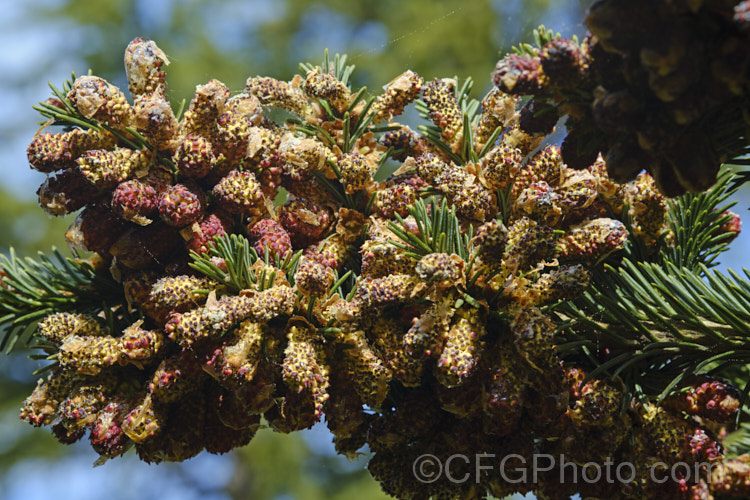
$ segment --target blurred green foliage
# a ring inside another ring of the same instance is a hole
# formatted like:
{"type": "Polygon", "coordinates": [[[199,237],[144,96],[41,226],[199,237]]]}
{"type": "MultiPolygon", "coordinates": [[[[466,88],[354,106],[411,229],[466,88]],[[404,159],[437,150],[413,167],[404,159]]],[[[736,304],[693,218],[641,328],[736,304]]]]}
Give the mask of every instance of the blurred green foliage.
{"type": "Polygon", "coordinates": [[[58,7],[37,8],[37,16],[73,20],[87,39],[82,55],[97,74],[120,84],[124,83],[122,60],[124,48],[131,39],[138,36],[155,40],[174,63],[168,68],[168,80],[173,101],[190,98],[195,86],[215,77],[236,91],[242,90],[247,77],[258,75],[289,79],[298,71],[298,62],[305,60],[318,61],[325,47],[332,53],[348,53],[352,64],[356,64],[355,85],[368,83],[374,91],[405,70],[412,69],[427,79],[457,75],[474,78],[485,89],[495,62],[515,41],[502,34],[511,33],[526,37],[550,6],[564,7],[572,19],[580,20],[587,0],[540,0],[514,1],[468,0],[460,3],[448,0],[382,0],[377,2],[340,0],[251,0],[197,0],[153,2],[145,0],[112,0],[92,3],[88,0],[69,0],[58,7]]]}
{"type": "Polygon", "coordinates": [[[12,246],[19,255],[26,256],[35,255],[37,251],[49,249],[52,245],[61,248],[66,246],[64,235],[66,229],[75,217],[69,216],[62,218],[49,218],[35,202],[20,201],[11,194],[5,191],[0,187],[0,236],[0,251],[4,253],[12,246]]]}
{"type": "MultiPolygon", "coordinates": [[[[477,82],[477,94],[487,89],[495,61],[543,20],[542,15],[552,8],[566,12],[567,18],[579,21],[589,0],[538,0],[518,1],[488,0],[409,0],[356,1],[346,0],[226,0],[155,1],[151,0],[71,0],[55,2],[30,2],[25,8],[31,11],[28,19],[69,25],[88,67],[69,68],[81,74],[90,67],[95,73],[126,89],[122,60],[126,44],[137,36],[154,39],[172,60],[167,75],[170,97],[175,107],[182,98],[189,101],[196,86],[216,77],[238,93],[249,76],[262,75],[288,80],[298,71],[298,61],[318,62],[325,47],[332,53],[349,53],[349,62],[358,66],[353,79],[356,86],[368,85],[373,93],[408,68],[428,79],[457,75],[463,79],[470,76],[477,82]]],[[[211,491],[223,498],[288,499],[309,500],[357,498],[363,500],[386,498],[366,471],[366,459],[351,462],[315,447],[297,435],[285,436],[263,429],[248,446],[227,456],[225,465],[232,468],[232,479],[219,491],[211,491]]],[[[30,374],[39,365],[23,358],[22,352],[0,361],[0,427],[5,437],[0,438],[0,498],[9,467],[29,458],[58,460],[74,452],[56,442],[46,431],[36,430],[16,419],[21,400],[32,391],[36,377],[30,374]]],[[[21,202],[0,191],[0,252],[13,245],[22,256],[54,246],[65,247],[64,232],[73,217],[48,219],[34,203],[21,202]]],[[[58,83],[69,75],[54,75],[34,71],[29,74],[58,83]]],[[[163,466],[164,475],[186,475],[179,467],[163,466]]],[[[124,484],[113,487],[110,499],[131,498],[128,493],[117,493],[124,484]]],[[[574,26],[554,26],[556,30],[581,31],[574,26]]],[[[119,468],[122,458],[103,466],[119,468]]],[[[201,488],[201,477],[194,477],[195,488],[201,488]]],[[[65,50],[64,43],[49,50],[65,50]]],[[[96,457],[88,449],[92,464],[96,457]]],[[[27,168],[23,164],[7,168],[27,168]]]]}

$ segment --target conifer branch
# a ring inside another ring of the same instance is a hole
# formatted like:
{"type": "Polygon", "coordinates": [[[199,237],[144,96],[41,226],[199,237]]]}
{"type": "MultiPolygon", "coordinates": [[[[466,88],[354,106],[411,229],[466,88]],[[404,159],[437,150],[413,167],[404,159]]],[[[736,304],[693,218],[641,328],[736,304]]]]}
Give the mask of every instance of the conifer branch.
{"type": "Polygon", "coordinates": [[[722,227],[732,216],[725,212],[733,205],[728,199],[736,190],[735,178],[725,171],[711,190],[698,194],[687,194],[670,201],[667,222],[673,241],[662,241],[659,253],[647,253],[635,238],[631,238],[621,261],[610,259],[601,269],[594,272],[594,285],[578,299],[554,307],[560,327],[559,346],[564,354],[594,367],[588,378],[601,376],[622,377],[632,395],[642,392],[664,397],[688,375],[702,372],[721,373],[750,362],[750,276],[746,270],[743,276],[732,270],[722,273],[711,268],[731,237],[722,227]]]}
{"type": "MultiPolygon", "coordinates": [[[[540,25],[537,29],[532,32],[535,44],[522,43],[516,46],[511,46],[511,51],[516,54],[522,56],[533,56],[537,55],[537,51],[543,47],[552,40],[562,38],[561,33],[555,33],[552,29],[547,29],[544,25],[540,25]]],[[[575,43],[579,42],[574,34],[572,40],[575,43]]]]}
{"type": "MultiPolygon", "coordinates": [[[[139,133],[131,127],[124,128],[126,133],[98,120],[86,117],[76,110],[68,98],[68,94],[73,87],[76,77],[75,71],[70,78],[63,83],[61,90],[49,82],[53,95],[59,102],[53,103],[45,101],[31,107],[44,117],[52,121],[51,125],[72,126],[99,131],[103,130],[109,132],[121,143],[134,150],[142,150],[146,149],[152,151],[156,160],[173,171],[175,170],[174,164],[169,157],[159,154],[154,146],[150,143],[139,133]]],[[[178,113],[180,116],[184,106],[183,102],[178,113]]],[[[39,123],[47,126],[47,121],[39,123]]]]}
{"type": "Polygon", "coordinates": [[[733,236],[722,230],[722,225],[730,220],[731,216],[725,212],[737,203],[727,201],[737,190],[736,177],[726,170],[711,189],[702,193],[684,195],[670,201],[668,216],[669,227],[674,237],[674,244],[665,246],[660,254],[663,259],[672,263],[679,268],[687,267],[693,269],[702,266],[713,267],[719,254],[728,248],[728,240],[733,236]]]}
{"type": "Polygon", "coordinates": [[[730,270],[728,276],[701,264],[695,269],[680,268],[671,262],[662,263],[633,262],[626,258],[617,269],[608,264],[597,283],[579,299],[558,306],[555,310],[564,331],[560,338],[576,350],[584,344],[593,354],[599,367],[589,375],[595,376],[602,372],[636,382],[653,394],[664,396],[688,374],[706,372],[722,361],[725,368],[735,365],[742,366],[750,361],[750,284],[748,272],[743,277],[730,270]]]}
{"type": "MultiPolygon", "coordinates": [[[[476,162],[494,146],[497,139],[502,131],[502,127],[496,127],[483,147],[478,154],[475,152],[473,130],[480,118],[481,112],[481,106],[479,101],[469,97],[471,91],[473,87],[473,82],[472,78],[466,78],[461,86],[458,85],[458,77],[453,77],[456,82],[455,91],[455,98],[461,113],[461,127],[462,131],[460,148],[457,152],[443,139],[441,128],[434,124],[420,124],[418,128],[424,138],[447,155],[456,165],[464,165],[470,162],[476,162]]],[[[415,102],[415,107],[421,118],[430,121],[430,109],[424,100],[420,99],[415,102]]]]}
{"type": "Polygon", "coordinates": [[[294,283],[294,274],[303,251],[287,254],[283,259],[277,255],[272,258],[267,249],[262,259],[257,253],[248,240],[242,235],[232,234],[215,237],[210,246],[207,254],[201,254],[191,251],[190,255],[193,261],[189,263],[190,267],[210,278],[226,286],[234,293],[247,289],[262,291],[273,286],[276,276],[273,271],[262,270],[259,276],[252,267],[257,261],[262,260],[267,267],[274,267],[285,274],[286,281],[294,283]]]}
{"type": "Polygon", "coordinates": [[[417,227],[418,234],[409,231],[403,218],[396,214],[398,223],[388,221],[389,229],[400,239],[389,241],[393,244],[406,251],[407,256],[418,259],[430,253],[439,253],[456,254],[466,261],[469,259],[470,250],[469,245],[470,236],[461,234],[459,221],[455,213],[455,207],[448,208],[446,199],[444,197],[439,206],[434,198],[430,198],[429,202],[419,199],[409,208],[409,213],[413,217],[417,227]]]}
{"type": "Polygon", "coordinates": [[[91,262],[77,257],[73,258],[63,256],[56,248],[52,248],[52,257],[39,252],[37,259],[29,258],[19,258],[12,247],[8,256],[0,254],[0,326],[5,330],[0,347],[8,353],[22,337],[30,338],[34,331],[38,322],[48,315],[56,312],[77,312],[95,315],[113,309],[122,309],[121,305],[125,303],[122,286],[106,273],[99,272],[91,262]]]}

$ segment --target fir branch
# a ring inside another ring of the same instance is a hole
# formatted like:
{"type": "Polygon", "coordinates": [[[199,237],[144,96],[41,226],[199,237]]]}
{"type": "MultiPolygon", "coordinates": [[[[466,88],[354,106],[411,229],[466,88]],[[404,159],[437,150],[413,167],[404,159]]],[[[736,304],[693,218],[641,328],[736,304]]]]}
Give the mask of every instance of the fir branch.
{"type": "MultiPolygon", "coordinates": [[[[351,152],[356,146],[357,142],[361,136],[371,129],[371,124],[376,114],[370,112],[372,105],[376,100],[375,96],[366,97],[366,87],[361,87],[353,94],[346,109],[341,113],[325,99],[316,100],[326,114],[327,121],[343,120],[342,141],[336,141],[322,125],[303,122],[297,119],[291,121],[296,124],[296,129],[308,135],[318,137],[330,147],[339,147],[344,153],[351,152]]],[[[329,73],[351,90],[349,79],[356,66],[346,64],[347,56],[336,54],[331,63],[327,48],[324,53],[322,71],[329,73]]],[[[314,72],[317,68],[310,63],[300,63],[300,69],[303,74],[314,72]]]]}
{"type": "Polygon", "coordinates": [[[329,298],[335,294],[337,294],[341,297],[346,297],[356,283],[356,276],[352,270],[347,270],[340,278],[338,271],[334,269],[335,281],[331,286],[328,294],[329,298]]]}
{"type": "Polygon", "coordinates": [[[512,183],[505,188],[498,187],[497,191],[498,209],[498,215],[500,216],[500,220],[505,226],[509,223],[511,212],[511,194],[513,186],[512,183]]]}
{"type": "Polygon", "coordinates": [[[453,77],[456,82],[455,91],[456,101],[461,111],[462,129],[462,140],[458,154],[454,152],[450,145],[446,143],[442,136],[442,130],[436,125],[431,122],[429,108],[423,99],[416,100],[414,106],[420,117],[431,123],[418,125],[418,129],[426,140],[446,154],[457,165],[465,165],[471,162],[475,163],[493,148],[497,139],[502,132],[502,127],[497,127],[478,154],[474,149],[474,131],[480,118],[482,109],[481,103],[476,99],[470,98],[470,94],[474,81],[467,77],[459,88],[458,83],[458,77],[453,77]]]}
{"type": "MultiPolygon", "coordinates": [[[[370,113],[372,106],[376,99],[373,95],[366,99],[360,96],[360,100],[365,102],[361,112],[357,117],[355,121],[351,122],[350,127],[352,131],[349,138],[349,143],[344,146],[350,148],[345,151],[351,151],[355,146],[360,137],[369,130],[373,119],[375,118],[376,113],[370,113]]],[[[354,102],[349,106],[353,110],[359,102],[354,102]]]]}
{"type": "Polygon", "coordinates": [[[724,233],[721,226],[732,217],[724,213],[737,203],[726,200],[738,190],[735,176],[726,169],[720,176],[716,184],[709,190],[699,194],[687,194],[669,201],[668,224],[675,241],[664,248],[661,254],[663,258],[679,267],[687,267],[695,269],[701,266],[711,267],[716,265],[716,259],[720,253],[727,249],[727,241],[732,235],[724,233]]]}
{"type": "Polygon", "coordinates": [[[123,288],[107,274],[98,272],[89,261],[78,258],[65,257],[59,250],[53,247],[51,257],[39,252],[37,260],[29,257],[23,259],[19,258],[11,247],[9,255],[0,255],[0,327],[6,330],[1,342],[0,347],[8,353],[22,337],[30,338],[39,322],[47,315],[58,312],[76,312],[96,315],[104,311],[118,309],[118,314],[126,314],[120,306],[125,303],[123,288]]]}
{"type": "MultiPolygon", "coordinates": [[[[362,212],[368,216],[375,200],[375,192],[369,194],[364,190],[358,190],[351,194],[346,192],[345,186],[342,180],[342,175],[338,165],[335,161],[328,159],[327,164],[331,169],[335,176],[336,180],[330,179],[322,171],[314,171],[313,174],[317,180],[329,193],[333,198],[345,208],[362,212]]],[[[380,170],[393,152],[393,148],[389,148],[380,157],[375,170],[371,175],[374,179],[380,170]]]]}
{"type": "Polygon", "coordinates": [[[340,203],[348,208],[352,208],[353,202],[348,198],[343,186],[340,182],[333,182],[329,179],[321,172],[315,171],[313,174],[323,187],[340,203]]]}
{"type": "MultiPolygon", "coordinates": [[[[477,104],[479,103],[475,100],[470,100],[469,96],[473,87],[473,80],[471,77],[467,77],[464,82],[459,89],[457,84],[456,99],[462,110],[469,112],[472,111],[470,107],[473,102],[477,104]]],[[[458,84],[458,77],[454,75],[454,79],[458,84]]],[[[477,108],[474,108],[475,113],[477,108]]]]}
{"type": "Polygon", "coordinates": [[[175,118],[178,122],[182,120],[182,116],[186,106],[186,99],[182,98],[184,99],[181,99],[180,104],[175,114],[175,118]]]}
{"type": "Polygon", "coordinates": [[[746,182],[750,181],[750,169],[745,171],[740,171],[736,173],[735,180],[732,186],[738,188],[746,182]]]}
{"type": "MultiPolygon", "coordinates": [[[[555,33],[552,29],[547,29],[544,25],[540,25],[533,33],[535,45],[524,43],[511,47],[511,51],[517,55],[533,57],[537,55],[539,50],[552,40],[562,38],[561,33],[555,33]]],[[[573,35],[572,40],[574,43],[578,43],[577,36],[573,35]]]]}
{"type": "Polygon", "coordinates": [[[290,283],[294,283],[294,275],[302,251],[287,254],[283,259],[278,255],[272,258],[267,248],[262,259],[257,253],[250,243],[244,236],[236,234],[216,236],[210,245],[208,253],[201,254],[191,251],[190,256],[193,260],[189,266],[210,278],[226,286],[234,293],[247,289],[262,291],[273,286],[276,276],[273,271],[262,269],[258,275],[252,267],[258,260],[262,260],[268,267],[273,267],[284,273],[286,280],[290,283]]]}
{"type": "Polygon", "coordinates": [[[322,172],[316,171],[313,174],[323,187],[346,208],[356,210],[359,205],[360,198],[363,193],[357,192],[353,195],[346,192],[346,190],[342,181],[342,176],[339,167],[335,161],[329,160],[327,162],[336,177],[337,182],[333,181],[327,177],[322,172]]]}
{"type": "Polygon", "coordinates": [[[736,458],[745,454],[750,454],[750,423],[743,423],[733,432],[729,433],[724,441],[725,450],[727,450],[726,457],[730,459],[736,458]]]}
{"type": "Polygon", "coordinates": [[[470,238],[462,237],[460,231],[460,223],[455,213],[455,207],[448,208],[445,197],[439,206],[433,197],[427,202],[419,199],[408,209],[416,224],[419,234],[414,234],[409,231],[403,218],[396,213],[397,222],[389,221],[387,226],[400,240],[388,240],[393,244],[406,251],[406,255],[418,260],[425,255],[432,253],[443,253],[459,255],[465,261],[469,259],[470,251],[469,244],[470,238]]]}
{"type": "MultiPolygon", "coordinates": [[[[611,257],[603,269],[595,272],[594,285],[580,299],[556,306],[562,352],[594,366],[588,377],[606,374],[613,377],[621,376],[632,393],[644,390],[653,395],[664,397],[679,384],[687,374],[703,371],[718,373],[741,365],[750,359],[750,344],[747,340],[750,333],[750,281],[730,269],[727,275],[709,269],[726,246],[727,236],[720,227],[731,217],[723,213],[734,204],[726,201],[736,190],[732,174],[725,171],[711,190],[698,194],[687,194],[670,201],[667,222],[674,241],[661,243],[659,253],[649,252],[637,237],[631,237],[622,253],[625,258],[620,262],[611,257]]],[[[621,218],[632,230],[633,222],[626,205],[621,218]]]]}
{"type": "Polygon", "coordinates": [[[487,141],[481,149],[477,156],[479,158],[481,158],[489,152],[489,151],[496,146],[496,143],[503,130],[502,126],[497,126],[489,137],[487,141]]]}
{"type": "MultiPolygon", "coordinates": [[[[348,56],[345,54],[335,54],[332,63],[331,61],[327,47],[324,51],[323,59],[320,67],[323,71],[332,75],[348,87],[350,87],[349,79],[356,66],[346,64],[348,56]]],[[[315,70],[315,65],[308,63],[300,63],[299,67],[302,73],[306,74],[315,70]]]]}
{"type": "Polygon", "coordinates": [[[725,368],[748,363],[750,359],[750,282],[747,270],[744,278],[731,271],[731,278],[700,263],[694,270],[678,267],[670,262],[661,263],[635,262],[625,259],[620,267],[605,266],[605,276],[578,300],[557,306],[555,312],[562,325],[561,343],[583,341],[594,354],[598,366],[590,376],[606,373],[613,377],[628,374],[627,379],[638,383],[651,393],[666,396],[686,375],[710,370],[722,361],[725,368]]]}
{"type": "MultiPolygon", "coordinates": [[[[155,147],[148,142],[141,134],[128,126],[124,132],[92,118],[87,118],[77,111],[70,101],[67,96],[73,86],[76,76],[74,71],[70,78],[63,83],[61,91],[51,83],[48,84],[52,90],[53,96],[61,102],[64,108],[45,101],[31,107],[48,120],[39,124],[47,125],[51,119],[51,125],[72,126],[99,131],[104,130],[116,137],[120,143],[134,150],[140,150],[147,149],[153,152],[155,160],[174,172],[175,167],[170,158],[158,153],[155,147]]],[[[183,103],[178,114],[182,113],[183,103]]]]}
{"type": "Polygon", "coordinates": [[[450,157],[452,161],[458,165],[462,165],[466,163],[463,158],[452,151],[451,147],[442,139],[442,131],[436,125],[431,125],[419,124],[418,129],[426,140],[443,151],[446,155],[450,157]]]}

